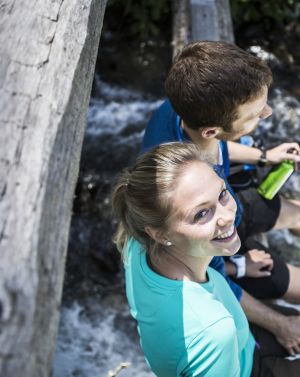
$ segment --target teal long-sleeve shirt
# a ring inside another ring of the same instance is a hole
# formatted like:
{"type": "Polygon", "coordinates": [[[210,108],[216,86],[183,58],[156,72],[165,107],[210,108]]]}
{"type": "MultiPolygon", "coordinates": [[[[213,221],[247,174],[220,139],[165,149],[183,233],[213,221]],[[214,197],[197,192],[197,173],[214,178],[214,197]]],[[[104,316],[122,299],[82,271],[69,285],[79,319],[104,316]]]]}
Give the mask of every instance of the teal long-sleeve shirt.
{"type": "Polygon", "coordinates": [[[211,377],[249,377],[251,373],[255,341],[249,329],[248,322],[240,305],[227,283],[221,274],[209,267],[207,273],[208,281],[204,283],[199,283],[188,281],[177,281],[166,278],[156,273],[148,266],[145,252],[137,241],[130,239],[125,250],[125,258],[126,292],[132,315],[137,321],[142,348],[149,366],[158,377],[173,377],[177,376],[190,377],[200,376],[211,377]]]}

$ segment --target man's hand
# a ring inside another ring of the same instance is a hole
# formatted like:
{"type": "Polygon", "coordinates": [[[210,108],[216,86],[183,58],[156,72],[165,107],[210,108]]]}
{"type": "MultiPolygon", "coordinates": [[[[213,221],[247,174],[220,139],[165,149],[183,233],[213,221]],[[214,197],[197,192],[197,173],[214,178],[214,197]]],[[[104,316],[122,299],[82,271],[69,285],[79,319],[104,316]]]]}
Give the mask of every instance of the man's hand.
{"type": "Polygon", "coordinates": [[[273,259],[272,259],[270,254],[265,252],[266,251],[255,249],[253,249],[248,251],[245,255],[246,259],[246,276],[249,277],[257,278],[269,276],[271,275],[271,271],[273,268],[273,259]]]}
{"type": "Polygon", "coordinates": [[[274,148],[266,150],[266,156],[268,163],[273,164],[277,164],[283,161],[284,160],[291,160],[295,162],[295,163],[300,162],[300,148],[298,143],[284,143],[274,148]],[[288,150],[290,150],[292,149],[296,152],[288,152],[288,150]]]}
{"type": "Polygon", "coordinates": [[[243,290],[243,293],[240,302],[249,321],[271,332],[276,338],[279,343],[288,351],[290,355],[294,355],[300,352],[300,316],[287,316],[277,312],[256,299],[243,290]]]}
{"type": "Polygon", "coordinates": [[[273,333],[279,343],[285,348],[286,348],[290,355],[300,354],[300,316],[286,316],[281,320],[280,324],[277,328],[273,333]]]}
{"type": "MultiPolygon", "coordinates": [[[[244,163],[251,164],[257,164],[259,160],[262,153],[260,149],[243,145],[237,142],[229,141],[227,143],[228,145],[229,157],[232,162],[244,163]]],[[[300,162],[300,148],[298,143],[294,142],[292,143],[284,143],[278,146],[273,148],[266,151],[266,157],[269,164],[276,164],[281,162],[284,160],[292,160],[295,162],[300,162]],[[294,153],[287,151],[293,149],[296,151],[294,153]]]]}

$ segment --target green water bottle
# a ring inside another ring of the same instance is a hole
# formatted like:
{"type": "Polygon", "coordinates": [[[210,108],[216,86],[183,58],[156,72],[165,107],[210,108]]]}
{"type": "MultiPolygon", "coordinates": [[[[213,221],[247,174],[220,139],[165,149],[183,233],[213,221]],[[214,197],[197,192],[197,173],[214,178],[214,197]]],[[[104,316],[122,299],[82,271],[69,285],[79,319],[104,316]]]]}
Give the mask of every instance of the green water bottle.
{"type": "Polygon", "coordinates": [[[294,162],[290,160],[285,160],[275,167],[271,171],[258,187],[258,192],[265,198],[270,200],[274,198],[274,197],[294,171],[294,162]]]}

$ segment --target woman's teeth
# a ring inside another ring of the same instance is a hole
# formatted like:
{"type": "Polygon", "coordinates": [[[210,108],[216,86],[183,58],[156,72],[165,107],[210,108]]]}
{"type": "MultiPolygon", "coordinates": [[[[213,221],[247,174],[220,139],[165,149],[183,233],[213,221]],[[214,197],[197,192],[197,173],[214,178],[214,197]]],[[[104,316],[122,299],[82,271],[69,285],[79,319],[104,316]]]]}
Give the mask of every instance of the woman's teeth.
{"type": "Polygon", "coordinates": [[[220,236],[213,238],[216,240],[220,240],[224,239],[229,238],[233,235],[235,229],[233,225],[230,230],[224,233],[223,232],[220,236]]]}

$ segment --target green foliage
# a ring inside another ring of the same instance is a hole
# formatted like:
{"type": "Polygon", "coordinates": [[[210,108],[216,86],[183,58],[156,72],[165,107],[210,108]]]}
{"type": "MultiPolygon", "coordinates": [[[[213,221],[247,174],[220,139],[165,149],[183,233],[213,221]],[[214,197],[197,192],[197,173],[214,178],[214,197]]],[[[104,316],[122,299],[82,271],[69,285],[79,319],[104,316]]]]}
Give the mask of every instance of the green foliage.
{"type": "Polygon", "coordinates": [[[165,19],[170,18],[171,6],[171,0],[109,0],[108,4],[108,8],[106,12],[113,12],[119,19],[119,25],[126,26],[126,31],[129,35],[139,37],[142,39],[146,39],[150,37],[157,36],[162,29],[165,19]]]}
{"type": "MultiPolygon", "coordinates": [[[[171,35],[171,14],[172,0],[109,0],[108,3],[104,23],[107,23],[109,18],[110,28],[116,30],[120,29],[126,38],[126,36],[144,40],[157,36],[164,31],[171,35]]],[[[253,24],[261,23],[267,30],[287,23],[300,17],[300,0],[230,0],[231,10],[235,28],[239,28],[245,24],[253,24]]]]}
{"type": "Polygon", "coordinates": [[[230,0],[231,10],[235,27],[239,27],[244,23],[261,23],[268,29],[274,26],[274,24],[283,25],[291,21],[299,18],[300,14],[300,5],[299,0],[230,0]]]}

